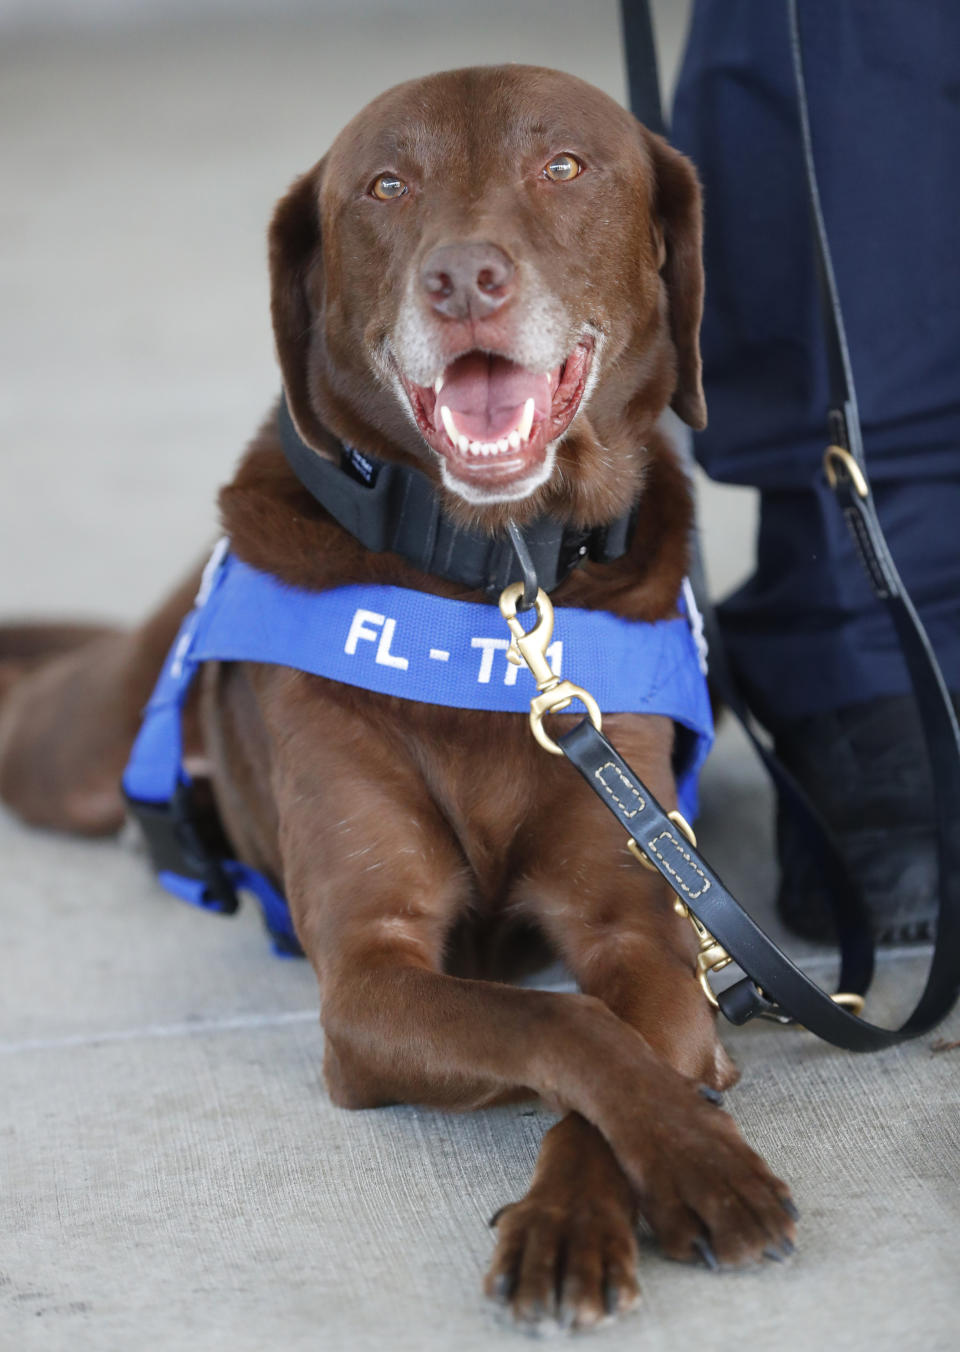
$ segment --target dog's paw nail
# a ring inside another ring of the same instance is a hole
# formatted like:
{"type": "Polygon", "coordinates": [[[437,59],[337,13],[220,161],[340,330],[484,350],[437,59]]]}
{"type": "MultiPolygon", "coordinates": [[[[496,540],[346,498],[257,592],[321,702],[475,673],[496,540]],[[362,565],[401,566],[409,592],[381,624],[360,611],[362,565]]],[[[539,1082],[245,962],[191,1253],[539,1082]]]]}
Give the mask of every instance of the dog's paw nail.
{"type": "Polygon", "coordinates": [[[499,1303],[505,1303],[510,1297],[512,1286],[510,1274],[506,1272],[499,1272],[488,1285],[488,1291],[490,1298],[499,1303]]]}
{"type": "Polygon", "coordinates": [[[722,1106],[724,1102],[724,1096],[720,1091],[706,1084],[700,1084],[698,1087],[699,1094],[706,1100],[718,1106],[722,1106]]]}
{"type": "Polygon", "coordinates": [[[785,1255],[789,1257],[795,1252],[795,1245],[789,1238],[785,1237],[780,1240],[780,1248],[785,1255]]]}
{"type": "Polygon", "coordinates": [[[784,1259],[782,1254],[772,1247],[768,1247],[763,1250],[765,1258],[778,1263],[782,1263],[784,1259]]]}
{"type": "Polygon", "coordinates": [[[510,1204],[504,1204],[491,1216],[488,1222],[488,1228],[495,1228],[510,1204]]]}
{"type": "Polygon", "coordinates": [[[799,1221],[800,1217],[799,1211],[792,1199],[788,1197],[784,1197],[779,1200],[782,1207],[789,1217],[794,1221],[799,1221]]]}
{"type": "Polygon", "coordinates": [[[693,1247],[696,1252],[701,1258],[706,1266],[712,1271],[718,1271],[720,1266],[715,1254],[712,1248],[706,1239],[702,1237],[698,1237],[693,1240],[693,1247]]]}
{"type": "Polygon", "coordinates": [[[605,1281],[603,1288],[603,1302],[606,1315],[611,1317],[616,1315],[618,1311],[620,1298],[618,1289],[611,1281],[605,1281]]]}
{"type": "Polygon", "coordinates": [[[551,1327],[555,1321],[544,1300],[537,1298],[523,1300],[515,1306],[513,1311],[516,1322],[526,1332],[542,1335],[552,1331],[551,1327]]]}

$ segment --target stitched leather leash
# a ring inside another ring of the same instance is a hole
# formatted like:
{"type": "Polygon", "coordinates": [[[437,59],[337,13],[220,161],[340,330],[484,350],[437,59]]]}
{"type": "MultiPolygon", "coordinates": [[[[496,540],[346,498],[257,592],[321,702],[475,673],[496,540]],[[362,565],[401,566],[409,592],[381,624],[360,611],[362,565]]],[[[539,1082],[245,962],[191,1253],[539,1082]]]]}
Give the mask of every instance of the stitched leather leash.
{"type": "MultiPolygon", "coordinates": [[[[691,830],[677,813],[668,814],[602,734],[594,713],[547,748],[566,756],[626,830],[634,853],[660,874],[678,896],[678,909],[690,916],[701,942],[697,971],[705,991],[730,1021],[742,1024],[758,1014],[800,1024],[832,1044],[854,1051],[878,1050],[928,1031],[951,1010],[960,991],[960,732],[943,677],[922,624],[897,573],[876,514],[865,465],[851,367],[816,180],[804,78],[796,0],[787,0],[800,124],[821,284],[830,373],[829,445],[824,470],[851,530],[875,594],[885,604],[901,645],[914,688],[931,763],[935,789],[940,885],[936,942],[927,982],[915,1010],[899,1028],[887,1029],[857,1017],[859,1002],[849,996],[831,997],[807,977],[750,918],[697,850],[691,830]],[[714,997],[707,977],[733,959],[748,975],[714,997]]],[[[747,716],[747,728],[775,778],[804,814],[832,887],[842,952],[841,982],[854,997],[868,988],[874,958],[863,906],[856,891],[843,888],[847,869],[815,810],[775,759],[759,744],[744,703],[730,681],[734,711],[747,716]]],[[[515,616],[523,592],[519,584],[505,591],[500,604],[514,635],[515,660],[529,660],[549,599],[539,593],[535,628],[525,634],[515,616]]],[[[640,70],[657,75],[647,3],[628,4],[624,9],[626,39],[638,32],[651,51],[631,72],[631,91],[635,94],[640,70]],[[645,10],[645,23],[629,25],[630,11],[645,10]]],[[[541,724],[544,712],[566,708],[577,695],[545,685],[532,707],[531,722],[541,724]]],[[[722,645],[712,649],[711,667],[722,661],[722,645]]],[[[643,96],[644,107],[654,107],[649,86],[643,96]]]]}
{"type": "MultiPolygon", "coordinates": [[[[531,702],[530,724],[538,743],[553,754],[564,754],[626,831],[628,847],[639,861],[659,873],[677,896],[676,908],[692,922],[700,943],[695,970],[705,995],[730,1021],[741,1025],[758,1014],[785,1023],[798,1023],[833,1044],[853,1051],[875,1051],[926,1031],[947,1013],[955,999],[955,981],[943,981],[934,965],[926,993],[910,1018],[898,1029],[881,1028],[858,1017],[862,1002],[856,992],[832,997],[807,977],[751,919],[696,847],[695,835],[678,811],[666,812],[643,782],[601,733],[601,715],[590,693],[555,675],[544,658],[553,628],[552,603],[542,590],[536,595],[534,625],[525,631],[518,617],[525,584],[517,582],[504,590],[499,605],[513,637],[508,660],[526,663],[537,681],[538,694],[531,702]],[[555,741],[542,724],[546,713],[565,711],[575,699],[585,705],[589,716],[555,741]],[[712,989],[708,977],[734,961],[748,974],[717,995],[712,989]]],[[[948,972],[956,961],[956,950],[946,960],[948,972]]]]}

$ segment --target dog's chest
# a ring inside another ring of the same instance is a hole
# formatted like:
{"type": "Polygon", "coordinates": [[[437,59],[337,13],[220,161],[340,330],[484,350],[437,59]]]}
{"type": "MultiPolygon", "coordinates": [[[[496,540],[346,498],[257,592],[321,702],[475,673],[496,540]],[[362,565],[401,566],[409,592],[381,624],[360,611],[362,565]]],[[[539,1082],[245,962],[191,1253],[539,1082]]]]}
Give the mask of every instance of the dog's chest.
{"type": "Polygon", "coordinates": [[[523,870],[534,841],[542,832],[552,766],[533,741],[526,716],[419,706],[416,715],[407,715],[404,740],[431,799],[457,841],[471,871],[477,899],[492,907],[507,899],[512,881],[523,870]]]}
{"type": "MultiPolygon", "coordinates": [[[[247,811],[231,812],[229,826],[236,835],[240,815],[263,819],[264,793],[273,798],[279,775],[294,786],[271,804],[269,818],[283,817],[285,799],[312,802],[318,830],[327,818],[349,813],[358,830],[365,819],[371,839],[387,831],[401,849],[405,829],[414,843],[421,839],[423,824],[453,838],[474,877],[476,896],[495,900],[521,856],[529,831],[537,822],[541,777],[553,767],[533,741],[526,716],[446,707],[392,697],[274,667],[236,666],[225,669],[210,689],[206,743],[221,771],[215,777],[232,790],[219,799],[244,797],[247,811]],[[253,737],[255,723],[263,733],[253,737]]],[[[335,850],[340,842],[336,837],[325,842],[335,850]]]]}

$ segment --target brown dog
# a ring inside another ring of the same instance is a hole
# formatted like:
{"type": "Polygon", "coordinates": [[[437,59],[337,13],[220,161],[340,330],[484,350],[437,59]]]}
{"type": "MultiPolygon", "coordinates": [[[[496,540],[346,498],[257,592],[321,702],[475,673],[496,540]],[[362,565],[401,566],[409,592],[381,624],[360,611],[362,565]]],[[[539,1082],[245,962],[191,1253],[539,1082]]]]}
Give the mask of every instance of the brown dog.
{"type": "MultiPolygon", "coordinates": [[[[736,1266],[791,1247],[795,1214],[786,1186],[771,1174],[709,1094],[736,1078],[693,972],[694,940],[661,879],[631,861],[622,832],[566,764],[539,751],[523,717],[412,703],[265,664],[209,665],[187,720],[192,767],[206,765],[220,819],[238,857],[271,876],[288,896],[299,937],[321,983],[327,1085],[336,1103],[359,1109],[402,1100],[464,1110],[535,1092],[566,1113],[547,1135],[529,1194],[501,1211],[487,1287],[525,1322],[553,1318],[582,1327],[635,1301],[636,1219],[642,1212],[670,1257],[736,1266]],[[533,932],[567,962],[583,993],[561,995],[501,984],[528,957],[533,932]]],[[[416,464],[432,478],[446,515],[491,532],[544,513],[586,526],[607,522],[639,498],[638,524],[628,556],[613,564],[585,564],[556,590],[554,601],[652,621],[673,614],[686,563],[690,508],[686,478],[654,424],[668,402],[695,428],[705,421],[697,345],[702,293],[699,192],[691,165],[600,92],[566,75],[517,66],[451,72],[395,88],[364,109],[279,204],[269,232],[273,322],[287,400],[301,437],[321,456],[337,456],[338,438],[380,458],[416,464]]],[[[117,831],[125,815],[118,784],[143,705],[197,584],[194,576],[136,633],[9,629],[0,634],[0,794],[33,824],[94,834],[117,831]]],[[[220,498],[224,524],[238,558],[302,588],[375,581],[481,600],[388,554],[369,554],[319,507],[287,467],[271,416],[220,498]]],[[[662,718],[616,715],[605,730],[666,806],[674,806],[672,723],[662,718]]]]}

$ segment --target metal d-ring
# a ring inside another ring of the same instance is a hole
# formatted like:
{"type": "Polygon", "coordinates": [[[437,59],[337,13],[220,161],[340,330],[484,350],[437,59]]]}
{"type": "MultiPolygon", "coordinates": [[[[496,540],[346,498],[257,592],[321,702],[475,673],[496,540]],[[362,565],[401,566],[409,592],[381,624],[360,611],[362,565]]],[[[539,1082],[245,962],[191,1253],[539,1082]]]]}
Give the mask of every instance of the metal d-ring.
{"type": "Polygon", "coordinates": [[[824,453],[823,464],[825,475],[832,490],[836,490],[840,477],[837,466],[842,467],[842,472],[851,482],[857,495],[862,499],[867,499],[869,495],[869,487],[861,468],[852,453],[842,446],[830,444],[824,453]]]}

